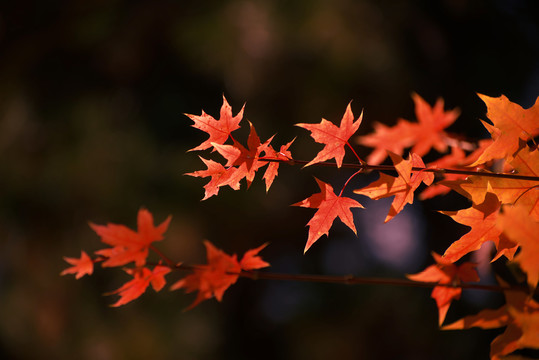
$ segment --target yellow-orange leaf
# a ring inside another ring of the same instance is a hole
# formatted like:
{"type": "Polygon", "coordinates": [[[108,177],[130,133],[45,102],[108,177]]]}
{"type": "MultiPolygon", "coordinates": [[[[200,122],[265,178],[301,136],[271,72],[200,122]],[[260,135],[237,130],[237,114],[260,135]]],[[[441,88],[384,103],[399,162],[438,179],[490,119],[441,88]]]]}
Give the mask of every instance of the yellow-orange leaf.
{"type": "Polygon", "coordinates": [[[494,141],[490,146],[489,145],[473,165],[481,164],[493,159],[500,159],[505,158],[509,161],[515,153],[519,150],[520,146],[519,142],[522,141],[526,142],[539,134],[539,102],[536,101],[535,105],[528,109],[524,109],[519,105],[510,101],[503,95],[497,98],[490,97],[485,95],[477,94],[487,106],[487,116],[492,122],[494,126],[492,128],[488,123],[483,122],[491,134],[494,141]]]}
{"type": "Polygon", "coordinates": [[[501,230],[497,225],[498,214],[500,207],[500,203],[495,194],[489,192],[485,197],[485,201],[480,204],[474,205],[470,208],[457,211],[442,211],[441,213],[449,216],[459,223],[471,227],[470,231],[452,244],[444,253],[444,258],[451,262],[455,262],[465,255],[480,248],[485,241],[493,241],[496,245],[498,251],[494,259],[495,260],[504,254],[510,261],[517,248],[517,244],[509,241],[500,241],[501,230]]]}
{"type": "MultiPolygon", "coordinates": [[[[489,183],[493,192],[503,204],[514,204],[518,199],[518,204],[526,208],[530,216],[539,221],[539,188],[537,188],[537,181],[518,179],[496,178],[481,176],[470,176],[466,180],[448,181],[440,182],[472,200],[473,204],[479,204],[484,201],[487,190],[487,183],[489,183]]],[[[519,175],[534,176],[539,176],[539,150],[531,150],[526,147],[518,152],[509,163],[519,175]]]]}
{"type": "Polygon", "coordinates": [[[505,355],[509,354],[519,349],[530,348],[539,349],[539,304],[526,294],[521,292],[505,291],[506,305],[496,310],[486,309],[479,312],[478,314],[467,316],[453,323],[442,327],[442,330],[454,330],[467,329],[473,327],[477,327],[485,329],[491,329],[506,326],[505,331],[494,339],[491,344],[490,360],[498,360],[505,359],[505,355]]]}
{"type": "Polygon", "coordinates": [[[539,222],[530,217],[526,209],[521,206],[504,206],[503,210],[498,219],[498,225],[508,237],[510,239],[520,246],[520,252],[515,256],[514,260],[519,263],[522,270],[527,274],[528,284],[533,288],[537,287],[539,280],[539,222]]]}
{"type": "MultiPolygon", "coordinates": [[[[436,264],[430,266],[419,273],[407,275],[410,280],[425,282],[433,282],[441,284],[458,284],[462,281],[467,282],[480,280],[475,269],[475,264],[467,262],[457,266],[434,252],[432,254],[436,262],[436,264]]],[[[457,287],[435,286],[430,296],[435,299],[439,313],[439,326],[444,322],[446,315],[452,301],[459,299],[462,292],[462,288],[457,287]]]]}

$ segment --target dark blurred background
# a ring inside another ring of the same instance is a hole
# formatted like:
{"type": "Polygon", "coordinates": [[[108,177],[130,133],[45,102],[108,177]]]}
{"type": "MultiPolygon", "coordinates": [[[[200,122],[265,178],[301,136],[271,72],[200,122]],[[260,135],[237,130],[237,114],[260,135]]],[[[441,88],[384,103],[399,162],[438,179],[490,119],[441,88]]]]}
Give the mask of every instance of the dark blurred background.
{"type": "MultiPolygon", "coordinates": [[[[102,246],[87,223],[122,223],[134,228],[139,207],[147,207],[159,222],[172,213],[172,224],[159,248],[177,260],[195,264],[206,260],[202,240],[208,239],[229,253],[241,253],[268,241],[271,245],[261,253],[276,272],[338,274],[398,277],[419,271],[431,263],[430,250],[441,252],[467,230],[434,211],[469,207],[467,201],[456,195],[414,204],[388,224],[382,224],[390,202],[360,200],[368,210],[358,211],[358,237],[339,223],[304,256],[307,222],[314,211],[288,206],[317,191],[313,174],[340,189],[350,172],[284,167],[268,195],[259,177],[248,191],[223,189],[218,196],[202,202],[204,180],[182,175],[205,167],[194,153],[186,153],[206,138],[183,113],[200,114],[202,109],[217,117],[224,93],[236,113],[246,101],[245,119],[253,121],[263,141],[276,133],[275,146],[299,136],[291,149],[297,159],[310,159],[321,149],[296,122],[317,123],[322,117],[338,123],[349,100],[356,115],[365,110],[359,134],[371,133],[373,120],[393,125],[399,117],[415,120],[410,92],[416,91],[432,104],[441,95],[449,108],[460,107],[462,115],[449,130],[477,138],[487,136],[479,121],[487,111],[475,92],[496,96],[503,94],[527,108],[539,94],[539,56],[538,3],[532,0],[360,1],[171,1],[17,1],[0,4],[0,358],[5,359],[400,359],[487,359],[490,341],[501,331],[440,332],[437,328],[437,311],[428,289],[312,284],[241,280],[227,292],[221,304],[212,299],[187,312],[181,312],[195,297],[177,292],[145,293],[140,299],[121,308],[107,307],[116,299],[100,295],[117,288],[130,277],[115,269],[96,269],[95,275],[78,280],[58,275],[67,266],[61,256],[78,257],[82,248],[91,253],[102,246]]],[[[501,303],[500,295],[466,291],[462,299],[449,310],[448,321],[501,303]]],[[[485,280],[493,277],[487,262],[480,267],[485,280]]],[[[356,188],[375,178],[357,178],[356,188]]],[[[369,149],[357,147],[361,156],[367,156],[369,149]]],[[[237,137],[245,139],[247,132],[242,129],[237,137]]]]}

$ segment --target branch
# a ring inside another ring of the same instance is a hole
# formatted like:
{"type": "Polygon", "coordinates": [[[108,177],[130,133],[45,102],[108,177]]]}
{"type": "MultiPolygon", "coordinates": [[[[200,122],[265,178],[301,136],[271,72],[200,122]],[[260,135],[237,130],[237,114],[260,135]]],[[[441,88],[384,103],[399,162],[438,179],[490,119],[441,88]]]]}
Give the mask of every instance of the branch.
{"type": "MultiPolygon", "coordinates": [[[[431,172],[437,174],[450,174],[471,175],[488,177],[512,179],[532,181],[539,182],[539,176],[531,176],[515,174],[501,173],[492,173],[481,170],[463,170],[439,168],[429,168],[413,167],[412,171],[420,171],[431,172]]],[[[341,167],[346,168],[358,169],[365,171],[369,170],[380,171],[396,171],[395,165],[370,165],[365,163],[361,164],[351,163],[343,163],[341,167]]],[[[310,161],[298,160],[285,160],[273,158],[260,158],[261,161],[276,162],[285,163],[289,165],[305,165],[310,161]]],[[[336,163],[327,161],[314,164],[311,166],[337,167],[336,163]]]]}
{"type": "MultiPolygon", "coordinates": [[[[431,288],[439,286],[445,287],[482,290],[499,292],[510,291],[519,291],[529,293],[527,287],[515,286],[483,285],[484,284],[466,283],[441,284],[434,282],[419,282],[407,279],[387,278],[365,277],[359,277],[351,275],[340,276],[301,274],[289,274],[254,271],[242,271],[240,272],[230,272],[229,275],[236,275],[254,280],[270,280],[293,281],[338,284],[347,285],[378,285],[401,286],[427,288],[431,288]]],[[[173,270],[193,271],[199,268],[196,266],[185,265],[181,264],[172,267],[173,270]]]]}

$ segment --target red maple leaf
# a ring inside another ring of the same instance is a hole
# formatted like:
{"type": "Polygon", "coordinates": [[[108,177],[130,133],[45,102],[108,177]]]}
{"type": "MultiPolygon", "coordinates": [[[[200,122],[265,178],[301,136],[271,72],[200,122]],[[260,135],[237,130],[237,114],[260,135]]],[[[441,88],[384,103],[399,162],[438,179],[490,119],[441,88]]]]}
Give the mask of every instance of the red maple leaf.
{"type": "Polygon", "coordinates": [[[445,139],[447,135],[443,130],[453,123],[458,117],[461,112],[457,109],[448,111],[444,111],[444,101],[440,97],[432,108],[422,97],[413,92],[412,96],[415,106],[415,111],[418,122],[414,123],[404,119],[399,119],[395,126],[389,127],[380,123],[374,123],[375,132],[365,136],[359,137],[358,142],[362,145],[376,148],[368,157],[369,164],[380,164],[386,157],[388,151],[402,156],[404,148],[412,147],[411,152],[422,156],[428,153],[433,147],[439,152],[444,152],[448,149],[445,139]]]}
{"type": "Polygon", "coordinates": [[[311,135],[316,142],[325,144],[325,146],[312,161],[304,166],[307,166],[333,158],[335,158],[338,167],[341,167],[345,152],[345,146],[347,145],[351,148],[348,140],[358,129],[361,123],[363,114],[354,122],[354,116],[352,112],[350,102],[341,121],[340,128],[325,119],[322,119],[320,124],[312,124],[300,123],[295,125],[311,131],[311,135]]]}
{"type": "Polygon", "coordinates": [[[423,171],[412,171],[412,167],[417,167],[424,168],[425,166],[421,158],[416,154],[410,154],[409,160],[403,160],[398,154],[389,153],[399,177],[395,177],[381,173],[379,179],[364,188],[354,190],[354,193],[367,196],[374,200],[388,197],[395,196],[385,220],[387,222],[400,212],[406,204],[413,204],[413,196],[414,192],[423,181],[427,185],[433,184],[434,176],[432,173],[423,171]]]}
{"type": "MultiPolygon", "coordinates": [[[[292,153],[288,150],[291,145],[295,139],[294,139],[285,145],[282,145],[279,152],[275,151],[269,144],[264,151],[264,158],[269,158],[283,160],[292,160],[292,153]]],[[[268,192],[274,180],[278,173],[278,169],[280,164],[279,162],[270,162],[265,172],[263,177],[266,183],[266,192],[268,192]]]]}
{"type": "Polygon", "coordinates": [[[505,331],[499,335],[492,341],[490,354],[491,360],[497,360],[506,359],[505,355],[509,354],[519,349],[530,348],[539,349],[539,304],[525,293],[516,291],[505,291],[506,305],[494,310],[490,309],[481,310],[478,314],[467,316],[453,323],[442,327],[442,330],[455,330],[468,329],[473,327],[477,327],[485,329],[491,329],[501,327],[506,327],[505,331]]]}
{"type": "Polygon", "coordinates": [[[308,198],[291,205],[309,208],[314,208],[318,209],[307,225],[309,228],[309,233],[307,242],[304,251],[305,252],[323,235],[328,235],[330,229],[334,221],[337,217],[347,226],[357,234],[353,219],[351,208],[364,208],[361,204],[355,200],[341,195],[337,196],[330,185],[316,178],[315,178],[322,192],[314,194],[308,198]]]}
{"type": "MultiPolygon", "coordinates": [[[[442,284],[454,284],[458,285],[462,281],[467,282],[480,280],[475,269],[476,264],[467,262],[458,266],[445,259],[439,255],[433,252],[432,255],[437,263],[430,266],[419,273],[406,276],[411,280],[422,282],[432,282],[442,284]]],[[[462,292],[462,288],[457,287],[435,286],[430,296],[435,299],[439,313],[439,326],[444,322],[446,315],[452,301],[459,299],[462,292]]]]}
{"type": "Polygon", "coordinates": [[[205,197],[201,200],[205,200],[212,196],[217,195],[220,187],[229,185],[232,189],[237,190],[240,188],[240,181],[244,176],[234,167],[228,167],[226,168],[222,165],[212,160],[208,160],[200,157],[207,167],[207,170],[201,170],[186,174],[186,175],[203,178],[206,177],[211,177],[210,181],[204,186],[205,192],[205,197]]]}
{"type": "Polygon", "coordinates": [[[447,150],[447,144],[443,137],[447,136],[443,130],[453,123],[461,113],[457,108],[449,111],[444,111],[444,100],[440,97],[432,108],[423,98],[414,92],[412,95],[415,105],[415,113],[419,124],[411,124],[412,131],[415,135],[415,143],[411,151],[421,156],[425,155],[434,147],[437,151],[442,153],[447,150]]]}
{"type": "Polygon", "coordinates": [[[111,305],[112,307],[116,307],[124,305],[134,300],[142,295],[150,284],[156,292],[160,291],[164,286],[166,282],[164,276],[172,270],[169,267],[158,265],[152,270],[145,267],[130,269],[125,269],[126,272],[134,277],[134,278],[126,283],[118,289],[106,295],[120,294],[120,298],[117,302],[111,305]]]}
{"type": "Polygon", "coordinates": [[[236,255],[229,255],[218,249],[208,241],[204,242],[207,253],[207,265],[200,265],[195,268],[194,273],[180,280],[171,286],[171,290],[184,288],[186,293],[190,293],[194,291],[198,291],[197,297],[191,305],[186,310],[191,309],[203,301],[214,297],[220,302],[226,290],[237,281],[239,275],[242,270],[253,270],[269,266],[269,264],[256,255],[267,245],[265,244],[255,249],[246,252],[241,262],[238,262],[236,255]]]}
{"type": "Polygon", "coordinates": [[[269,139],[263,144],[261,144],[260,140],[252,123],[250,123],[250,131],[247,144],[248,148],[245,147],[235,140],[233,145],[228,145],[212,144],[217,151],[228,161],[225,166],[229,167],[232,166],[237,167],[238,172],[237,176],[245,177],[249,188],[254,178],[256,171],[263,166],[267,164],[267,161],[260,161],[260,154],[266,150],[270,143],[273,137],[269,139]]]}
{"type": "Polygon", "coordinates": [[[367,156],[367,162],[372,165],[380,164],[385,160],[388,155],[388,151],[399,155],[403,154],[405,148],[411,147],[414,143],[414,135],[410,130],[407,120],[400,119],[394,127],[390,127],[378,122],[373,123],[374,128],[374,132],[367,135],[358,137],[358,143],[361,145],[376,148],[367,156]]]}
{"type": "Polygon", "coordinates": [[[137,216],[138,229],[137,233],[123,225],[114,224],[100,225],[96,225],[90,222],[90,227],[100,236],[102,242],[113,247],[96,251],[97,254],[107,258],[101,266],[105,267],[121,266],[133,261],[137,266],[141,266],[145,264],[148,254],[148,250],[153,242],[163,240],[163,234],[167,229],[171,219],[171,215],[157,227],[154,226],[152,213],[145,209],[140,209],[137,216]]]}
{"type": "Polygon", "coordinates": [[[232,131],[240,128],[239,124],[243,116],[244,106],[237,115],[233,118],[231,107],[223,95],[223,104],[220,111],[220,118],[218,121],[203,111],[200,116],[188,114],[184,114],[195,122],[192,126],[209,134],[209,138],[198,146],[188,151],[203,150],[212,147],[212,143],[223,144],[228,138],[232,131]]]}
{"type": "Polygon", "coordinates": [[[256,248],[249,250],[245,253],[240,262],[240,267],[244,270],[253,270],[268,267],[270,264],[262,260],[262,258],[257,254],[269,244],[266,243],[256,248]]]}
{"type": "Polygon", "coordinates": [[[93,272],[93,267],[94,261],[88,256],[86,252],[81,251],[81,258],[76,258],[64,257],[64,260],[73,266],[63,270],[60,275],[72,274],[76,274],[74,278],[79,279],[85,275],[91,275],[93,272]]]}

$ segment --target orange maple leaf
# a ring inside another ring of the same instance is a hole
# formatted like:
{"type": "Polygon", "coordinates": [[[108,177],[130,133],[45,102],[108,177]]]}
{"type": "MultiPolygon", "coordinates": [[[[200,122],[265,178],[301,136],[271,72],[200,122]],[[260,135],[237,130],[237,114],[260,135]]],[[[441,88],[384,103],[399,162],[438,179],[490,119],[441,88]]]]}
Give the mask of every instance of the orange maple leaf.
{"type": "Polygon", "coordinates": [[[171,290],[176,290],[184,287],[186,293],[190,293],[194,291],[198,291],[197,297],[194,301],[186,310],[192,309],[203,301],[214,297],[220,302],[226,290],[237,281],[239,275],[242,270],[252,270],[270,266],[257,255],[267,244],[246,252],[241,262],[238,262],[236,255],[229,255],[218,249],[210,241],[204,241],[207,253],[207,265],[200,265],[196,267],[193,274],[189,275],[175,283],[171,286],[171,290]]]}
{"type": "Polygon", "coordinates": [[[413,133],[411,133],[407,120],[400,119],[395,126],[390,127],[378,122],[373,123],[374,132],[367,135],[358,137],[358,143],[361,145],[375,148],[367,157],[367,162],[372,165],[380,164],[388,157],[388,151],[399,155],[403,154],[405,148],[411,147],[415,142],[413,133]]]}
{"type": "Polygon", "coordinates": [[[521,141],[526,142],[539,134],[539,104],[538,100],[530,109],[524,109],[519,105],[510,101],[503,95],[497,98],[490,97],[485,95],[477,94],[487,106],[487,117],[492,121],[493,126],[483,121],[484,125],[491,134],[494,142],[489,146],[485,150],[473,165],[481,164],[493,159],[500,159],[504,158],[510,160],[515,153],[519,150],[521,141]]]}
{"type": "Polygon", "coordinates": [[[358,143],[365,146],[374,147],[375,149],[367,158],[368,164],[380,164],[387,156],[387,151],[397,154],[402,156],[404,148],[412,147],[411,152],[422,156],[428,153],[433,147],[439,152],[445,152],[447,149],[447,144],[445,140],[446,134],[443,130],[453,123],[458,117],[460,112],[457,108],[449,111],[444,111],[444,101],[440,97],[432,108],[422,97],[415,93],[411,95],[415,105],[415,112],[418,123],[414,123],[404,119],[399,119],[395,126],[389,127],[379,123],[374,124],[375,129],[374,133],[365,136],[359,137],[358,143]]]}
{"type": "Polygon", "coordinates": [[[76,274],[74,278],[79,279],[85,275],[91,275],[93,272],[93,265],[94,263],[92,259],[88,256],[86,252],[81,251],[81,258],[76,258],[64,257],[64,260],[73,266],[63,270],[60,275],[72,274],[76,274]]]}
{"type": "Polygon", "coordinates": [[[322,192],[317,193],[302,201],[292,204],[292,206],[297,206],[309,208],[314,208],[318,209],[306,226],[310,226],[308,238],[304,251],[305,252],[323,235],[328,235],[330,229],[334,221],[338,217],[346,225],[357,234],[353,219],[351,208],[364,208],[361,204],[355,200],[341,195],[337,196],[330,185],[316,178],[315,179],[322,192]]]}
{"type": "MultiPolygon", "coordinates": [[[[451,153],[440,158],[432,162],[427,164],[427,168],[453,168],[462,167],[463,161],[467,158],[464,150],[457,146],[451,146],[451,153]]],[[[438,195],[443,195],[447,193],[451,190],[450,188],[440,184],[433,184],[421,192],[419,196],[419,200],[424,200],[432,198],[438,195]]],[[[452,174],[444,174],[444,179],[451,180],[464,179],[466,175],[452,174]]]]}
{"type": "MultiPolygon", "coordinates": [[[[480,140],[477,148],[467,155],[463,149],[457,146],[451,146],[451,153],[426,165],[429,168],[445,168],[469,170],[468,166],[477,160],[477,159],[487,146],[492,143],[492,139],[486,139],[484,140],[480,140]]],[[[437,183],[432,185],[423,190],[419,196],[422,201],[438,195],[442,195],[448,193],[451,189],[442,182],[437,183]]],[[[467,175],[445,173],[443,174],[445,181],[453,181],[465,179],[467,175]]],[[[475,168],[480,169],[484,168],[484,165],[480,165],[475,168]]]]}
{"type": "Polygon", "coordinates": [[[473,251],[480,249],[483,243],[487,241],[493,241],[497,249],[497,253],[492,261],[497,260],[500,256],[505,255],[510,261],[517,249],[517,244],[504,238],[500,238],[502,231],[497,225],[498,216],[501,203],[494,193],[488,192],[484,201],[480,204],[475,204],[469,208],[457,211],[441,211],[441,213],[449,216],[455,221],[461,224],[471,227],[470,231],[453,243],[445,252],[443,256],[448,262],[454,262],[458,260],[463,256],[473,251]]]}
{"type": "Polygon", "coordinates": [[[126,283],[118,289],[105,295],[110,295],[119,294],[120,298],[117,302],[111,305],[112,307],[116,307],[124,305],[136,299],[142,295],[150,284],[156,292],[160,291],[164,286],[166,282],[164,276],[172,270],[169,267],[158,265],[151,270],[145,267],[130,269],[125,269],[126,272],[134,277],[134,278],[126,283]]]}
{"type": "Polygon", "coordinates": [[[201,170],[185,174],[190,176],[203,178],[206,177],[211,177],[210,181],[205,186],[204,184],[205,194],[203,200],[205,200],[212,196],[217,195],[220,187],[229,185],[232,189],[237,190],[240,188],[240,181],[244,176],[234,167],[225,168],[223,165],[212,160],[208,160],[201,157],[200,158],[207,167],[207,170],[201,170]]]}
{"type": "MultiPolygon", "coordinates": [[[[489,183],[493,192],[503,204],[512,204],[518,200],[519,205],[525,205],[531,217],[539,221],[539,188],[537,188],[537,182],[533,180],[496,178],[481,176],[470,176],[466,180],[446,181],[440,182],[472,200],[473,203],[478,204],[483,202],[487,192],[487,183],[489,183]]],[[[534,176],[539,176],[539,150],[531,150],[526,147],[517,152],[509,163],[519,175],[534,176]]]]}
{"type": "Polygon", "coordinates": [[[345,145],[351,147],[348,141],[353,134],[357,131],[362,121],[363,112],[355,122],[353,113],[351,109],[351,103],[349,103],[342,119],[339,127],[324,118],[319,124],[313,124],[299,123],[295,125],[311,131],[311,135],[316,142],[325,144],[325,147],[318,153],[316,157],[304,166],[308,166],[333,158],[335,158],[338,167],[341,167],[345,152],[345,145]]]}
{"type": "MultiPolygon", "coordinates": [[[[432,282],[442,284],[453,284],[458,285],[462,281],[466,282],[475,281],[479,281],[478,275],[475,269],[476,264],[467,262],[457,266],[439,255],[433,252],[432,255],[437,263],[430,266],[419,273],[406,275],[410,280],[422,282],[432,282]]],[[[462,292],[462,288],[457,287],[435,286],[430,296],[436,301],[439,313],[439,326],[443,323],[451,303],[454,300],[458,300],[462,292]]]]}
{"type": "Polygon", "coordinates": [[[442,330],[456,330],[467,329],[473,327],[477,327],[485,329],[491,329],[506,326],[506,330],[492,341],[490,354],[491,360],[501,360],[506,355],[519,349],[530,348],[539,349],[539,304],[526,294],[522,292],[510,291],[505,291],[506,305],[498,309],[485,309],[474,315],[467,316],[453,323],[442,327],[442,330]]]}
{"type": "Polygon", "coordinates": [[[237,115],[233,117],[231,108],[223,94],[223,104],[220,111],[220,118],[218,121],[203,111],[200,116],[188,114],[184,114],[195,122],[192,126],[209,134],[209,138],[197,147],[196,147],[188,151],[204,150],[212,147],[212,143],[222,144],[227,140],[231,133],[233,131],[240,128],[239,124],[243,117],[244,105],[237,115]]]}
{"type": "Polygon", "coordinates": [[[535,289],[539,281],[539,243],[538,239],[539,229],[539,222],[530,217],[526,208],[522,206],[504,206],[503,211],[499,216],[498,221],[498,225],[507,237],[520,246],[520,250],[513,260],[519,264],[521,268],[527,275],[528,284],[535,289]]]}
{"type": "Polygon", "coordinates": [[[157,227],[154,226],[152,213],[145,209],[140,209],[137,216],[138,229],[137,233],[123,225],[114,224],[100,225],[96,225],[90,222],[90,227],[100,236],[102,242],[113,247],[96,251],[97,254],[107,258],[101,266],[105,267],[121,266],[133,261],[137,266],[141,266],[145,264],[148,254],[148,250],[153,242],[163,240],[163,234],[167,229],[171,219],[171,215],[157,227]]]}
{"type": "Polygon", "coordinates": [[[415,105],[415,113],[419,124],[411,124],[413,133],[415,134],[415,143],[411,151],[421,156],[426,155],[433,147],[439,152],[445,152],[447,149],[447,144],[444,140],[445,133],[442,131],[453,123],[457,119],[460,114],[460,110],[456,109],[448,111],[444,111],[444,100],[440,97],[432,108],[423,98],[414,92],[412,95],[415,105]]]}
{"type": "Polygon", "coordinates": [[[354,193],[367,196],[374,200],[388,197],[395,196],[385,221],[386,223],[390,220],[402,210],[406,204],[413,204],[413,193],[423,181],[427,185],[432,184],[434,177],[433,173],[421,171],[412,171],[412,167],[417,167],[424,168],[425,166],[420,156],[416,154],[410,154],[409,159],[404,161],[398,154],[389,153],[397,171],[399,176],[395,177],[381,173],[379,179],[364,188],[354,190],[354,193]]]}

